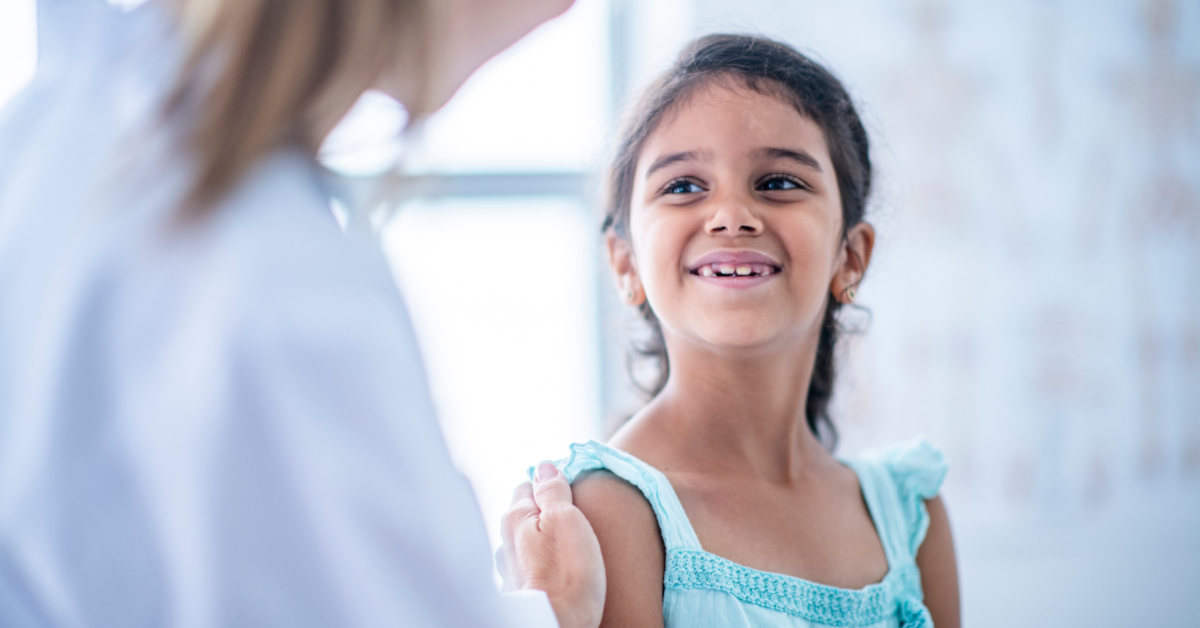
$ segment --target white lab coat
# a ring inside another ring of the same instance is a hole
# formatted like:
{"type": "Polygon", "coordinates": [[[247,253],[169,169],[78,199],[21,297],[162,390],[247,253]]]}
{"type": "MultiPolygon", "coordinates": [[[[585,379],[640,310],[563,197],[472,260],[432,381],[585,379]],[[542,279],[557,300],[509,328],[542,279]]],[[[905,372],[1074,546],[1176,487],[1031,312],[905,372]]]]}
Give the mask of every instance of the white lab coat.
{"type": "Polygon", "coordinates": [[[166,12],[152,3],[125,14],[96,0],[42,0],[39,7],[40,66],[34,82],[0,114],[0,626],[202,627],[207,626],[554,626],[545,596],[517,612],[495,590],[484,526],[466,480],[452,465],[437,423],[406,309],[379,254],[344,239],[330,211],[319,168],[301,153],[280,152],[255,170],[206,222],[176,229],[177,202],[189,182],[188,159],[158,115],[181,59],[180,43],[166,12]]]}

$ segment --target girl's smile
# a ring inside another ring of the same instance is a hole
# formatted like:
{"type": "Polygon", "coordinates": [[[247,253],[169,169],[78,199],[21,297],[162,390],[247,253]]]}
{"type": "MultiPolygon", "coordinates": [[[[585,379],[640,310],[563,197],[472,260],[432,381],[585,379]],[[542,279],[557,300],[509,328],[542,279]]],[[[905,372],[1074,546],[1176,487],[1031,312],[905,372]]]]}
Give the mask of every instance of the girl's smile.
{"type": "Polygon", "coordinates": [[[783,264],[771,256],[757,251],[735,250],[718,250],[706,254],[695,260],[688,269],[689,273],[701,281],[724,288],[742,289],[757,286],[773,279],[778,279],[783,264]]]}

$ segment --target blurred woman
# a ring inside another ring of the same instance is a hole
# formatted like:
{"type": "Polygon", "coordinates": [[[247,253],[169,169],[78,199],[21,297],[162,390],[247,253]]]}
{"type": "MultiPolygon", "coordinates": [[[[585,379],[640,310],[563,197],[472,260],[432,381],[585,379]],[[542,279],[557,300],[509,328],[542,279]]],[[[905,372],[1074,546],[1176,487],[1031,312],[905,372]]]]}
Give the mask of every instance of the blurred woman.
{"type": "MultiPolygon", "coordinates": [[[[40,1],[40,60],[35,81],[0,114],[0,626],[416,625],[497,626],[517,623],[494,592],[486,537],[468,485],[451,463],[437,426],[406,310],[378,252],[354,246],[338,231],[314,156],[323,138],[365,90],[378,87],[401,101],[414,118],[438,109],[481,63],[569,5],[571,0],[154,0],[126,13],[94,0],[40,1]]],[[[561,478],[547,478],[536,491],[525,485],[508,527],[522,585],[546,591],[562,626],[596,625],[604,588],[598,545],[561,478]]]]}

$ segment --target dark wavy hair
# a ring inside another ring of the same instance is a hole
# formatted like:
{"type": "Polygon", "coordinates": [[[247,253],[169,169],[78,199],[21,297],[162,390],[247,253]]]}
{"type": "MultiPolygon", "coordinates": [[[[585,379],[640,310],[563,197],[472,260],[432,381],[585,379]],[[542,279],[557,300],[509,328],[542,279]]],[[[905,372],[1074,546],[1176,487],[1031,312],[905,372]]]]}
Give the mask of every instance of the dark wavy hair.
{"type": "MultiPolygon", "coordinates": [[[[645,143],[668,113],[685,102],[701,88],[718,81],[733,81],[741,87],[784,100],[822,129],[838,181],[843,221],[842,236],[863,220],[871,186],[872,171],[867,133],[843,84],[826,69],[786,44],[755,36],[716,34],[696,39],[681,54],[675,64],[649,87],[624,124],[609,174],[603,231],[627,240],[632,193],[636,166],[645,143]]],[[[808,384],[805,412],[808,428],[831,450],[836,444],[838,434],[829,414],[828,405],[833,392],[835,377],[835,350],[841,331],[837,317],[843,303],[832,297],[826,303],[811,380],[808,384]]],[[[638,308],[650,332],[648,339],[634,345],[635,355],[648,359],[658,368],[654,378],[647,383],[634,382],[652,397],[662,391],[668,379],[670,368],[661,326],[648,302],[643,302],[638,308]]]]}

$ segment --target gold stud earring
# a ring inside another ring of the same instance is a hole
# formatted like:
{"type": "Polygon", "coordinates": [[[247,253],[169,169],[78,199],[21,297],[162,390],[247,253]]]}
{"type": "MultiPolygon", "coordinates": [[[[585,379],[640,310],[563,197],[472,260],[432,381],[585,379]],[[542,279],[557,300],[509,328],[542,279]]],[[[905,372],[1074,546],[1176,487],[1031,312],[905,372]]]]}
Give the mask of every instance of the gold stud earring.
{"type": "Polygon", "coordinates": [[[853,288],[848,288],[845,292],[848,304],[854,301],[856,293],[853,288]]]}
{"type": "Polygon", "coordinates": [[[625,299],[628,303],[632,304],[634,300],[634,292],[632,289],[628,289],[625,293],[625,299]]]}

